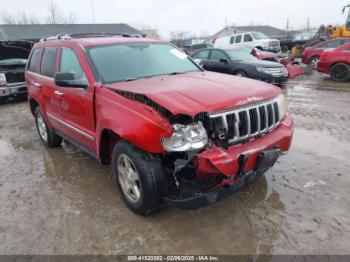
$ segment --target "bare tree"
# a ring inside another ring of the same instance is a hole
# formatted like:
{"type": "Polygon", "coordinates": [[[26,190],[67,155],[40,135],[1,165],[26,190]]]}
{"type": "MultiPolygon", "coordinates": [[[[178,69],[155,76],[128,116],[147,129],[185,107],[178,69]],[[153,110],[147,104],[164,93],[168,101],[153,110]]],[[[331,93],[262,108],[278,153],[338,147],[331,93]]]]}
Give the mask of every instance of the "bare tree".
{"type": "Polygon", "coordinates": [[[29,15],[24,11],[20,12],[15,15],[11,15],[5,12],[1,14],[1,22],[5,24],[39,24],[41,20],[36,17],[37,16],[29,15]]]}
{"type": "Polygon", "coordinates": [[[77,17],[76,18],[76,13],[72,11],[70,12],[63,18],[63,22],[66,24],[72,24],[76,23],[77,17]]]}
{"type": "Polygon", "coordinates": [[[2,12],[1,15],[1,22],[5,24],[15,24],[17,23],[15,17],[11,15],[6,12],[2,12]]]}
{"type": "Polygon", "coordinates": [[[48,11],[47,22],[50,24],[59,24],[63,22],[63,17],[60,11],[57,6],[54,2],[52,2],[48,5],[47,9],[48,11]]]}

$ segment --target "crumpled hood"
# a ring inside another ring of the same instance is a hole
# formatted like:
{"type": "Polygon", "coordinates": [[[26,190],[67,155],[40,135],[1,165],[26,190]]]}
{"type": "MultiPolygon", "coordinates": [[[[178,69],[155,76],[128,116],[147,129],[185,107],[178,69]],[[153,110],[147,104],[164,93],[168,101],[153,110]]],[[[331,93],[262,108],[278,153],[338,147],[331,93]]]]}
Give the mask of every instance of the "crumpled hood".
{"type": "Polygon", "coordinates": [[[105,85],[109,88],[138,94],[142,94],[170,111],[173,115],[184,114],[194,116],[200,112],[216,112],[251,103],[276,97],[280,92],[279,88],[263,82],[240,77],[210,72],[195,72],[178,75],[160,76],[126,82],[122,82],[105,85]]]}

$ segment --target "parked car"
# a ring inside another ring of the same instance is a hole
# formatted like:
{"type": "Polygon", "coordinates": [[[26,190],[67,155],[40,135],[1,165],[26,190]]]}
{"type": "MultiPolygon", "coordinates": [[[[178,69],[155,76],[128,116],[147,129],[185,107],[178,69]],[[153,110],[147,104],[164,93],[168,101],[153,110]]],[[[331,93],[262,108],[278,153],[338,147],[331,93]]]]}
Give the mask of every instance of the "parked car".
{"type": "Polygon", "coordinates": [[[280,52],[280,41],[276,39],[271,39],[264,34],[260,32],[248,32],[246,33],[241,33],[228,36],[219,37],[215,41],[214,46],[215,48],[230,49],[236,46],[246,46],[259,49],[260,50],[275,52],[280,52]]]}
{"type": "Polygon", "coordinates": [[[345,82],[350,80],[350,42],[346,43],[334,49],[330,49],[325,51],[321,54],[320,60],[317,65],[317,70],[322,73],[330,74],[331,78],[335,81],[341,82],[345,82]]]}
{"type": "Polygon", "coordinates": [[[258,81],[205,71],[185,54],[174,46],[167,43],[149,39],[128,37],[88,38],[60,37],[36,43],[31,51],[29,63],[26,69],[26,81],[28,85],[30,108],[35,120],[39,136],[43,143],[49,147],[60,146],[63,138],[87,152],[103,163],[111,163],[116,184],[126,205],[137,214],[146,215],[158,210],[164,202],[172,206],[185,209],[195,209],[220,200],[232,194],[274,165],[281,153],[289,150],[293,132],[293,121],[286,113],[286,104],[279,88],[258,81]]]}
{"type": "Polygon", "coordinates": [[[305,64],[311,65],[313,69],[317,69],[317,63],[319,62],[320,58],[322,52],[328,49],[332,49],[342,45],[348,42],[350,42],[350,38],[343,38],[341,39],[336,39],[324,41],[317,44],[311,47],[308,47],[304,49],[302,56],[302,62],[305,64]]]}
{"type": "Polygon", "coordinates": [[[234,75],[251,78],[278,85],[284,85],[288,80],[288,71],[282,64],[274,62],[261,60],[250,54],[244,51],[232,49],[223,50],[214,48],[212,49],[206,49],[195,52],[192,56],[193,59],[202,66],[205,70],[234,75]]]}
{"type": "Polygon", "coordinates": [[[27,97],[27,88],[25,82],[24,75],[24,71],[27,60],[23,59],[18,59],[6,59],[0,60],[0,101],[4,101],[15,98],[27,97]]]}
{"type": "Polygon", "coordinates": [[[276,53],[266,51],[262,51],[258,49],[249,47],[237,47],[233,48],[234,50],[244,51],[256,57],[261,60],[271,61],[275,62],[279,62],[279,59],[276,53]]]}
{"type": "Polygon", "coordinates": [[[202,49],[208,48],[212,48],[213,47],[212,45],[207,43],[202,43],[204,44],[196,44],[189,46],[187,46],[181,49],[187,54],[190,55],[196,51],[202,49]]]}

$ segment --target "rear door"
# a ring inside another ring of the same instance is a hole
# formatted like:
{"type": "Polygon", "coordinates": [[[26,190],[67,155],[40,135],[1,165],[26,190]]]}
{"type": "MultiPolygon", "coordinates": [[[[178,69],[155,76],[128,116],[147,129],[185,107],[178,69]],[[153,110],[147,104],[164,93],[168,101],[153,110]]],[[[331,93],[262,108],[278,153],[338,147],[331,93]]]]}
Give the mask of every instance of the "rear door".
{"type": "MultiPolygon", "coordinates": [[[[44,105],[41,105],[45,108],[43,109],[48,117],[52,114],[57,114],[59,108],[56,91],[56,86],[54,80],[54,75],[56,71],[57,64],[57,60],[58,48],[56,47],[45,47],[43,50],[43,54],[41,60],[39,71],[38,82],[40,83],[41,93],[42,96],[41,101],[44,105]]],[[[49,118],[49,122],[53,128],[58,129],[60,126],[49,118]]]]}
{"type": "MultiPolygon", "coordinates": [[[[87,88],[65,87],[56,87],[56,94],[58,110],[55,114],[54,119],[61,125],[60,130],[67,136],[92,152],[96,152],[95,137],[95,124],[94,117],[93,94],[93,87],[89,86],[87,88]]],[[[68,47],[62,47],[58,59],[58,72],[73,72],[75,75],[75,79],[79,79],[88,82],[82,66],[78,58],[76,51],[68,47]]]]}

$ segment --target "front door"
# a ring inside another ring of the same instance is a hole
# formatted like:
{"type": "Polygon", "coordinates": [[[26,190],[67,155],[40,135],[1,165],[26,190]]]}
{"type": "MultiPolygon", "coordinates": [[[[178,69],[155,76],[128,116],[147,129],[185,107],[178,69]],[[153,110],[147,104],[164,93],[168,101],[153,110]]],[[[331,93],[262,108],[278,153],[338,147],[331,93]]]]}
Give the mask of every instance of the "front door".
{"type": "Polygon", "coordinates": [[[207,70],[208,70],[221,73],[229,73],[229,67],[230,69],[229,62],[230,64],[230,59],[225,53],[220,50],[212,50],[210,56],[210,58],[207,64],[207,70]]]}
{"type": "MultiPolygon", "coordinates": [[[[87,88],[65,87],[56,87],[56,96],[59,109],[54,116],[50,116],[62,127],[60,129],[62,133],[90,151],[96,153],[95,134],[94,108],[93,101],[93,87],[89,86],[87,88]]],[[[73,72],[75,75],[75,79],[82,79],[87,82],[87,80],[81,65],[74,50],[65,47],[61,49],[59,60],[58,72],[73,72]]]]}

